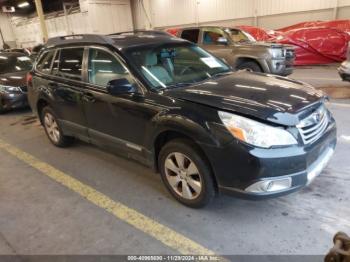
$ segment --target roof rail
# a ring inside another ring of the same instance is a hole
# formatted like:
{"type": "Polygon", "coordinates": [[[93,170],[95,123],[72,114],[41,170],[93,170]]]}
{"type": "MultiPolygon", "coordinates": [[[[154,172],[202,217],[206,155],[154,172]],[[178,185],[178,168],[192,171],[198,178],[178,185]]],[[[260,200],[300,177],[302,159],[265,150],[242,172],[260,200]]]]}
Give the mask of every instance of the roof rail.
{"type": "Polygon", "coordinates": [[[154,30],[133,30],[135,31],[130,31],[120,32],[107,35],[110,36],[127,35],[137,34],[146,35],[157,35],[161,36],[161,35],[165,36],[169,36],[169,33],[165,32],[166,31],[154,30]]]}
{"type": "Polygon", "coordinates": [[[46,47],[48,47],[52,45],[59,45],[75,43],[89,43],[108,44],[112,44],[115,42],[109,37],[104,35],[86,34],[82,34],[78,35],[71,35],[55,37],[48,39],[47,44],[46,42],[46,47]]]}

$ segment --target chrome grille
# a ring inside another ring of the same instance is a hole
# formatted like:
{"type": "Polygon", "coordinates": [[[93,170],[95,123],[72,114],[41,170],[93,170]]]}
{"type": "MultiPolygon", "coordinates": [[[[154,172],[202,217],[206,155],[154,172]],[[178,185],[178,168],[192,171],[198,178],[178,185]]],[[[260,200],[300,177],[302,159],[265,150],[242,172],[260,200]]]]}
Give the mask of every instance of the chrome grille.
{"type": "Polygon", "coordinates": [[[301,121],[297,126],[303,140],[304,144],[310,144],[314,142],[320,138],[322,136],[326,129],[328,125],[329,121],[329,114],[327,110],[324,105],[322,105],[315,111],[310,115],[302,120],[301,121]]]}
{"type": "Polygon", "coordinates": [[[295,57],[295,53],[294,49],[287,49],[286,52],[286,58],[289,59],[294,59],[295,57]]]}

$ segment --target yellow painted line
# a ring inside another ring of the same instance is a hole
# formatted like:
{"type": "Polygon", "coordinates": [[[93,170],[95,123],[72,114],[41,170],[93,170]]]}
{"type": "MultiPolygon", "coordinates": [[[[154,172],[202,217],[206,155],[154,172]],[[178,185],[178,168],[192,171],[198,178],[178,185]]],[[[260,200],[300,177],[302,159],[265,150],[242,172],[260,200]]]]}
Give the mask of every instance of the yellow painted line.
{"type": "Polygon", "coordinates": [[[112,214],[117,218],[123,221],[158,240],[167,246],[185,255],[215,255],[215,253],[181,234],[158,222],[144,215],[133,209],[126,206],[119,202],[113,200],[107,196],[87,185],[46,163],[41,161],[33,156],[5,142],[0,139],[0,148],[7,152],[54,180],[73,191],[97,206],[112,214]]]}

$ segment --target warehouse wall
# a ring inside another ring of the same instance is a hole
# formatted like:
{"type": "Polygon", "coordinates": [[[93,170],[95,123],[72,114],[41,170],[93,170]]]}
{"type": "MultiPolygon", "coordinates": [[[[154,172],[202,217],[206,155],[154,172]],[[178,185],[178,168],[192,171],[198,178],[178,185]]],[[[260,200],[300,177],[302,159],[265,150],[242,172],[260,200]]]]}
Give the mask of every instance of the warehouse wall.
{"type": "Polygon", "coordinates": [[[308,11],[292,13],[288,13],[280,14],[265,16],[258,17],[258,25],[263,28],[274,29],[276,29],[292,25],[301,22],[305,21],[326,20],[331,20],[333,19],[332,14],[333,16],[333,9],[324,9],[326,10],[308,11]]]}
{"type": "MultiPolygon", "coordinates": [[[[78,12],[67,16],[67,23],[62,13],[58,16],[52,17],[49,16],[45,19],[49,37],[71,34],[87,33],[91,31],[89,27],[88,22],[87,16],[82,13],[78,12]]],[[[17,46],[22,47],[31,47],[39,43],[43,43],[39,22],[37,17],[29,19],[25,18],[13,17],[12,20],[12,26],[15,33],[16,38],[17,46]]]]}
{"type": "MultiPolygon", "coordinates": [[[[5,42],[8,44],[12,47],[16,46],[15,45],[15,37],[14,33],[12,29],[10,20],[7,14],[1,13],[0,14],[0,28],[5,42]]],[[[0,36],[0,50],[3,46],[3,42],[0,36]]]]}
{"type": "Polygon", "coordinates": [[[346,6],[339,8],[337,16],[340,19],[350,19],[350,5],[348,6],[346,6]]]}
{"type": "MultiPolygon", "coordinates": [[[[152,28],[160,28],[185,25],[218,25],[229,26],[242,24],[247,25],[256,25],[270,29],[274,29],[309,20],[332,20],[336,14],[338,19],[350,19],[350,0],[244,0],[124,0],[80,0],[80,11],[69,15],[66,21],[62,13],[45,17],[50,37],[60,35],[86,33],[96,33],[107,34],[115,32],[132,30],[133,26],[137,29],[152,28]],[[339,6],[336,13],[334,7],[339,6]]],[[[37,18],[21,18],[15,17],[11,19],[12,29],[8,24],[8,20],[4,14],[0,14],[1,26],[5,34],[6,41],[17,41],[17,46],[30,47],[42,41],[39,25],[37,18]]]]}
{"type": "MultiPolygon", "coordinates": [[[[62,12],[54,14],[47,15],[45,19],[48,31],[49,37],[72,34],[90,33],[107,34],[123,31],[128,31],[133,29],[132,17],[131,13],[130,0],[80,0],[80,11],[68,15],[66,20],[62,12]]],[[[39,22],[37,17],[31,18],[13,17],[11,20],[13,30],[16,37],[17,46],[26,47],[30,47],[43,42],[40,30],[39,22]]]]}
{"type": "Polygon", "coordinates": [[[131,11],[130,0],[86,0],[87,4],[88,21],[92,33],[105,34],[109,34],[117,32],[133,30],[133,26],[132,17],[131,11]]]}
{"type": "Polygon", "coordinates": [[[134,24],[137,29],[145,28],[145,16],[141,3],[144,2],[154,28],[161,28],[181,25],[206,24],[233,25],[239,24],[254,25],[274,29],[304,21],[315,20],[332,20],[335,16],[335,6],[339,6],[337,14],[338,19],[350,19],[350,0],[247,0],[243,1],[239,0],[132,0],[132,7],[134,15],[134,24]]]}

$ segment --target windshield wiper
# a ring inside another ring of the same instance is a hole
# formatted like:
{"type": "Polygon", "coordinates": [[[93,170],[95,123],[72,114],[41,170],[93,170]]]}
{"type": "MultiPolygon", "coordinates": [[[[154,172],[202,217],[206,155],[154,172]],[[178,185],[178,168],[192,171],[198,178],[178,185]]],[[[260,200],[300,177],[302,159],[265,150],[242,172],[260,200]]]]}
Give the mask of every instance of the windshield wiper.
{"type": "Polygon", "coordinates": [[[167,89],[171,89],[175,88],[188,86],[194,84],[193,82],[179,82],[181,83],[177,83],[164,87],[165,88],[161,88],[161,90],[167,89]]]}
{"type": "Polygon", "coordinates": [[[220,72],[212,75],[211,78],[217,78],[223,76],[228,75],[232,73],[232,71],[227,71],[225,72],[220,72]]]}

